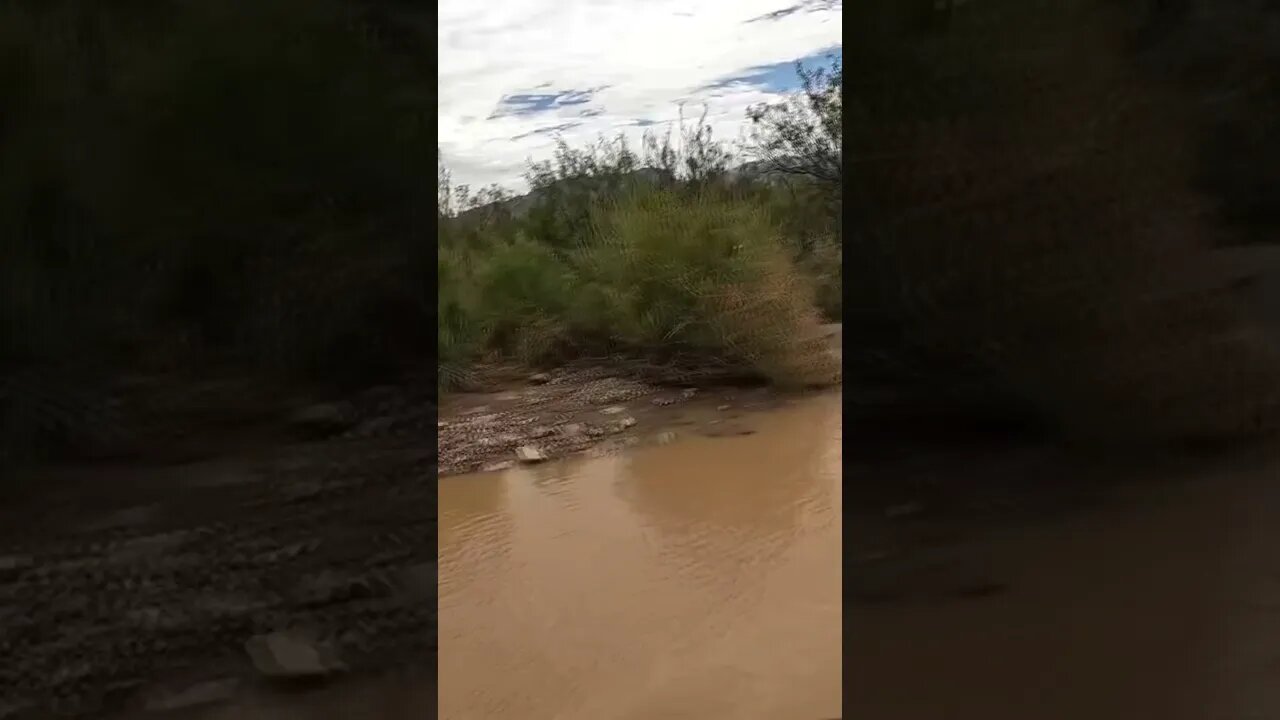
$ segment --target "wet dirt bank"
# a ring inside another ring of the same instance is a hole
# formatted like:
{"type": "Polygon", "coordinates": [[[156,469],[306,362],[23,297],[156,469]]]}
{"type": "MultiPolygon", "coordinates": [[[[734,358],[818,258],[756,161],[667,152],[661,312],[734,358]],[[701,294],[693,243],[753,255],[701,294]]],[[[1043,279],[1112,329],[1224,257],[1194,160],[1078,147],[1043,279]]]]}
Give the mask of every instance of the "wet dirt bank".
{"type": "MultiPolygon", "coordinates": [[[[690,373],[681,381],[657,382],[645,379],[647,374],[624,364],[568,367],[546,372],[524,372],[490,384],[484,392],[450,393],[441,399],[437,424],[441,477],[466,472],[502,470],[520,463],[533,463],[570,456],[587,451],[607,453],[655,439],[665,432],[678,429],[694,434],[716,437],[753,432],[738,421],[746,413],[777,408],[787,403],[839,385],[838,374],[830,386],[802,391],[782,391],[759,384],[715,382],[715,373],[690,373]]],[[[824,362],[838,367],[842,349],[842,324],[822,325],[815,339],[820,349],[825,343],[824,362]]]]}
{"type": "Polygon", "coordinates": [[[441,477],[465,472],[502,470],[513,466],[568,457],[584,452],[609,453],[655,439],[665,433],[680,430],[706,436],[749,434],[753,431],[740,422],[743,414],[776,408],[807,393],[786,393],[764,386],[664,386],[631,379],[608,367],[538,373],[487,392],[459,393],[443,397],[437,426],[441,477]]]}
{"type": "Polygon", "coordinates": [[[1280,718],[1280,504],[1280,455],[1259,451],[1219,460],[1173,457],[1090,458],[1065,450],[1029,445],[1018,447],[928,449],[849,464],[846,490],[850,493],[845,583],[846,717],[922,720],[941,717],[1051,720],[1156,717],[1177,720],[1233,720],[1280,718]]]}

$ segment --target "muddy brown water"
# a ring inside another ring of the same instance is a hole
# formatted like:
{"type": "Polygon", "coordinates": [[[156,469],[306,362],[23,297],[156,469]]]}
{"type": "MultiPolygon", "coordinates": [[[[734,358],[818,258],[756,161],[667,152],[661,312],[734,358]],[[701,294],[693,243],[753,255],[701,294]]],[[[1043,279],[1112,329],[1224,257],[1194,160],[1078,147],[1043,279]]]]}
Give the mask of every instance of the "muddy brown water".
{"type": "Polygon", "coordinates": [[[842,457],[839,392],[739,419],[755,434],[708,438],[691,431],[669,445],[489,474],[445,478],[440,485],[440,715],[444,718],[736,719],[997,720],[1057,719],[1280,720],[1280,463],[1272,452],[1213,459],[1165,455],[1093,456],[1032,444],[907,450],[851,444],[852,460],[842,457]]]}
{"type": "Polygon", "coordinates": [[[852,490],[849,524],[849,604],[845,611],[847,718],[1037,720],[1160,718],[1164,720],[1274,720],[1280,717],[1280,464],[1274,458],[1244,457],[1206,463],[1192,459],[1131,462],[1084,460],[1047,449],[1003,450],[984,457],[957,455],[875,464],[880,472],[892,472],[903,487],[880,497],[852,490]],[[949,498],[948,481],[958,482],[964,490],[949,498]]]}
{"type": "Polygon", "coordinates": [[[439,487],[439,712],[444,719],[529,718],[600,720],[831,718],[841,715],[841,409],[839,392],[795,401],[780,409],[739,419],[755,433],[711,438],[690,433],[664,445],[635,448],[625,453],[441,479],[439,487]]]}

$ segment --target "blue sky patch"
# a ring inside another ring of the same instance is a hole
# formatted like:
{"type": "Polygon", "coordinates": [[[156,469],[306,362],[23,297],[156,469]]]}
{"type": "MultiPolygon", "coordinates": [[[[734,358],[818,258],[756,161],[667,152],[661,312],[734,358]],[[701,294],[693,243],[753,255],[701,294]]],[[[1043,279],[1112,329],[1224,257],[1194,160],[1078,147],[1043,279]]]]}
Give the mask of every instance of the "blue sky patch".
{"type": "Polygon", "coordinates": [[[596,88],[580,90],[572,89],[546,93],[516,93],[503,96],[488,119],[493,119],[510,116],[527,116],[550,111],[563,107],[589,103],[595,94],[608,86],[602,86],[596,88]]]}
{"type": "MultiPolygon", "coordinates": [[[[736,86],[746,86],[758,88],[767,92],[786,93],[800,89],[800,79],[796,72],[796,60],[751,67],[742,72],[725,78],[709,85],[704,89],[718,89],[736,86]]],[[[829,57],[833,55],[839,58],[842,52],[840,45],[818,51],[797,60],[807,68],[823,67],[830,63],[829,57]]]]}

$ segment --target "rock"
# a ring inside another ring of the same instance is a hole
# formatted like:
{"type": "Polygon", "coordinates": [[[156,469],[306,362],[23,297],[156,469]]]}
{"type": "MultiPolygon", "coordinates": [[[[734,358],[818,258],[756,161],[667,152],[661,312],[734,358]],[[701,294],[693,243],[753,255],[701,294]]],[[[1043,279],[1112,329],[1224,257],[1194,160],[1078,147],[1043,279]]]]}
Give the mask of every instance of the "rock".
{"type": "Polygon", "coordinates": [[[582,425],[578,423],[570,423],[560,427],[560,434],[567,438],[576,439],[583,437],[585,435],[585,431],[582,425]]]}
{"type": "Polygon", "coordinates": [[[518,460],[523,463],[537,463],[547,460],[547,456],[541,448],[533,445],[525,445],[516,449],[516,455],[518,460]]]}
{"type": "Polygon", "coordinates": [[[330,404],[319,404],[298,410],[289,420],[289,427],[300,436],[307,439],[322,439],[332,437],[351,429],[353,423],[345,406],[330,404]]]}
{"type": "Polygon", "coordinates": [[[0,579],[9,580],[16,578],[21,572],[34,566],[34,558],[29,555],[9,555],[7,556],[0,556],[0,579]]]}
{"type": "Polygon", "coordinates": [[[544,384],[550,381],[550,375],[546,373],[534,373],[529,378],[529,382],[533,384],[544,384]]]}
{"type": "Polygon", "coordinates": [[[518,393],[511,392],[507,392],[498,395],[496,399],[503,402],[511,402],[519,400],[522,396],[518,393]]]}
{"type": "Polygon", "coordinates": [[[551,428],[544,426],[535,426],[530,431],[528,435],[530,438],[537,439],[543,438],[551,435],[553,431],[551,428]]]}
{"type": "Polygon", "coordinates": [[[279,631],[252,637],[245,644],[245,649],[257,670],[267,677],[284,679],[291,678],[313,678],[329,675],[346,668],[330,650],[322,646],[306,633],[295,631],[279,631]]]}
{"type": "Polygon", "coordinates": [[[506,460],[489,463],[481,467],[481,472],[500,472],[509,469],[515,465],[514,461],[506,460]]]}
{"type": "Polygon", "coordinates": [[[628,416],[620,419],[617,424],[618,430],[624,430],[634,426],[638,423],[635,418],[628,416]]]}
{"type": "Polygon", "coordinates": [[[612,407],[607,407],[600,410],[600,414],[611,415],[618,414],[624,412],[626,408],[622,406],[610,406],[612,407]]]}
{"type": "Polygon", "coordinates": [[[489,409],[487,405],[481,405],[470,409],[462,413],[463,416],[471,416],[480,415],[484,413],[487,413],[489,409]]]}
{"type": "Polygon", "coordinates": [[[345,578],[329,569],[319,573],[302,578],[295,589],[293,597],[298,603],[313,604],[319,604],[333,601],[345,588],[345,578]]]}
{"type": "Polygon", "coordinates": [[[697,393],[697,388],[687,388],[681,391],[681,395],[685,400],[692,399],[697,393]]]}
{"type": "Polygon", "coordinates": [[[387,416],[372,418],[362,423],[355,428],[355,434],[362,436],[378,436],[386,434],[392,430],[395,422],[395,418],[387,416]]]}
{"type": "Polygon", "coordinates": [[[304,407],[292,416],[289,421],[294,427],[301,428],[329,429],[343,427],[348,424],[347,415],[342,406],[333,404],[329,402],[321,402],[321,404],[304,407]]]}
{"type": "Polygon", "coordinates": [[[153,712],[168,712],[226,701],[231,699],[240,688],[240,682],[235,679],[220,679],[198,683],[176,691],[165,690],[150,694],[144,702],[144,709],[153,712]]]}
{"type": "Polygon", "coordinates": [[[732,406],[729,404],[722,404],[717,407],[717,410],[722,412],[731,409],[732,406]]]}
{"type": "Polygon", "coordinates": [[[670,431],[665,431],[655,436],[655,442],[659,444],[669,444],[677,439],[677,433],[670,431]]]}

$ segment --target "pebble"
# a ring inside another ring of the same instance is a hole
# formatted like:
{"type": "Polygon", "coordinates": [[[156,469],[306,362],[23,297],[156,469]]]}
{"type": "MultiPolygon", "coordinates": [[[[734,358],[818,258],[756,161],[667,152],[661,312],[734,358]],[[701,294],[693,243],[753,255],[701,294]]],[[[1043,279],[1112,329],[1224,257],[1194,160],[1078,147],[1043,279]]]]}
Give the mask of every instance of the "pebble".
{"type": "Polygon", "coordinates": [[[342,430],[350,425],[344,408],[334,404],[317,404],[302,409],[294,413],[289,422],[298,429],[311,434],[321,435],[342,430]]]}
{"type": "Polygon", "coordinates": [[[625,411],[625,407],[621,406],[610,406],[612,407],[607,407],[600,410],[600,414],[612,415],[621,413],[625,411]]]}
{"type": "Polygon", "coordinates": [[[516,454],[519,461],[525,463],[535,463],[545,461],[547,458],[546,454],[538,447],[531,445],[525,445],[516,449],[516,454]]]}
{"type": "Polygon", "coordinates": [[[245,649],[257,670],[265,676],[276,678],[293,678],[325,676],[344,668],[343,664],[330,652],[303,633],[294,631],[279,631],[254,637],[245,642],[245,649]]]}
{"type": "Polygon", "coordinates": [[[0,576],[10,575],[14,575],[34,565],[34,558],[29,555],[10,555],[6,556],[0,556],[0,576]]]}
{"type": "Polygon", "coordinates": [[[152,712],[168,712],[226,701],[231,699],[240,688],[240,682],[235,679],[222,679],[202,682],[178,691],[158,692],[150,695],[145,702],[145,709],[152,712]]]}

